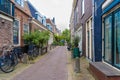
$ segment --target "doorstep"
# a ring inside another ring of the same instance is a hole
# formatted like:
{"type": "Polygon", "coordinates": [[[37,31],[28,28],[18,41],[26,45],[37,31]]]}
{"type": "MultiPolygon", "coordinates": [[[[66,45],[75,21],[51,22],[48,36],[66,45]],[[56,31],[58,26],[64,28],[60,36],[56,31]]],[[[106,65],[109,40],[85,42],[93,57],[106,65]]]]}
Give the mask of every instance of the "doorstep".
{"type": "Polygon", "coordinates": [[[91,72],[96,79],[97,80],[120,80],[120,71],[114,68],[113,67],[106,64],[102,62],[92,62],[90,63],[90,67],[89,67],[91,72]]]}

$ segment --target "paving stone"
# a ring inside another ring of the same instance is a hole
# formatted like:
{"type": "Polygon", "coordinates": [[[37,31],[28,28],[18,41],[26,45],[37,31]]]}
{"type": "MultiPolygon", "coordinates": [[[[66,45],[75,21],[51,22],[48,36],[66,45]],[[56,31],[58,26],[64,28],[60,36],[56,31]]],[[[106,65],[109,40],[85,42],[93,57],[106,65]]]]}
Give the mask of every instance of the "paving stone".
{"type": "Polygon", "coordinates": [[[46,55],[43,57],[45,58],[43,58],[38,61],[33,65],[18,75],[17,75],[12,79],[10,80],[67,80],[67,66],[66,62],[67,64],[66,53],[65,55],[66,48],[64,47],[59,47],[50,52],[46,55]]]}

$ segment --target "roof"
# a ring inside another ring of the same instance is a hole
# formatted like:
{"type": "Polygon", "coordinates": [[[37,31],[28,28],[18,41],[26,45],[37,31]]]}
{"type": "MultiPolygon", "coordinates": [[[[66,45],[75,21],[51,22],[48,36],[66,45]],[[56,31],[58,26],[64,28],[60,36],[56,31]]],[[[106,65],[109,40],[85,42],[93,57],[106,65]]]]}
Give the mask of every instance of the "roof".
{"type": "Polygon", "coordinates": [[[36,13],[37,13],[41,16],[42,16],[38,10],[28,1],[26,1],[28,5],[30,12],[32,16],[32,17],[36,18],[36,13]]]}
{"type": "Polygon", "coordinates": [[[16,0],[11,0],[11,2],[15,4],[15,7],[22,11],[24,13],[29,16],[31,16],[31,14],[27,4],[25,0],[24,3],[24,7],[22,7],[18,4],[14,1],[16,0]]]}
{"type": "Polygon", "coordinates": [[[34,17],[35,19],[35,12],[38,12],[32,4],[28,1],[26,1],[28,5],[30,12],[33,18],[34,17]]]}
{"type": "Polygon", "coordinates": [[[46,23],[48,23],[52,25],[52,26],[55,25],[52,21],[52,20],[48,18],[47,20],[46,18],[46,23]]]}

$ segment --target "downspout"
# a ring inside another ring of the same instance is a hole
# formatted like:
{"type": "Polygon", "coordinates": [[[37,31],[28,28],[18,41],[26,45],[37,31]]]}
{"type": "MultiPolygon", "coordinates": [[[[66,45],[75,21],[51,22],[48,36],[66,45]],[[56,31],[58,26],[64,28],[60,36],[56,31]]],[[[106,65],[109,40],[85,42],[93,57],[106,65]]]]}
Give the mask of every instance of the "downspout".
{"type": "Polygon", "coordinates": [[[92,19],[93,17],[92,22],[92,39],[93,43],[92,41],[93,47],[92,45],[93,49],[92,47],[93,51],[92,49],[93,53],[93,60],[91,61],[95,62],[95,51],[94,47],[95,49],[94,45],[95,47],[94,42],[94,21],[95,9],[95,0],[92,0],[92,19]]]}

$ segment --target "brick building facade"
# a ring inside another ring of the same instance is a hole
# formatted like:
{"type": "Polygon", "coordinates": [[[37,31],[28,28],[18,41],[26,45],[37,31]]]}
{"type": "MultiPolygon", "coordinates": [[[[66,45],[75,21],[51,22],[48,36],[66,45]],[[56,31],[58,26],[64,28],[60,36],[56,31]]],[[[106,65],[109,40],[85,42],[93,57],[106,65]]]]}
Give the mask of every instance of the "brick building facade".
{"type": "Polygon", "coordinates": [[[25,4],[21,5],[16,2],[14,2],[15,4],[15,14],[14,18],[15,16],[14,23],[14,32],[12,33],[16,36],[13,36],[13,43],[18,46],[24,46],[24,41],[23,36],[25,32],[26,29],[28,33],[30,31],[29,28],[30,30],[29,26],[31,15],[30,11],[29,10],[28,6],[25,2],[23,3],[25,4]],[[16,33],[17,31],[17,35],[16,33]],[[18,29],[15,29],[16,28],[18,29]]]}
{"type": "Polygon", "coordinates": [[[13,33],[12,34],[13,30],[13,26],[14,12],[14,4],[10,1],[4,0],[4,2],[0,2],[0,47],[2,47],[6,45],[11,45],[13,42],[13,37],[12,39],[13,33]],[[8,4],[5,4],[6,3],[8,4]]]}

